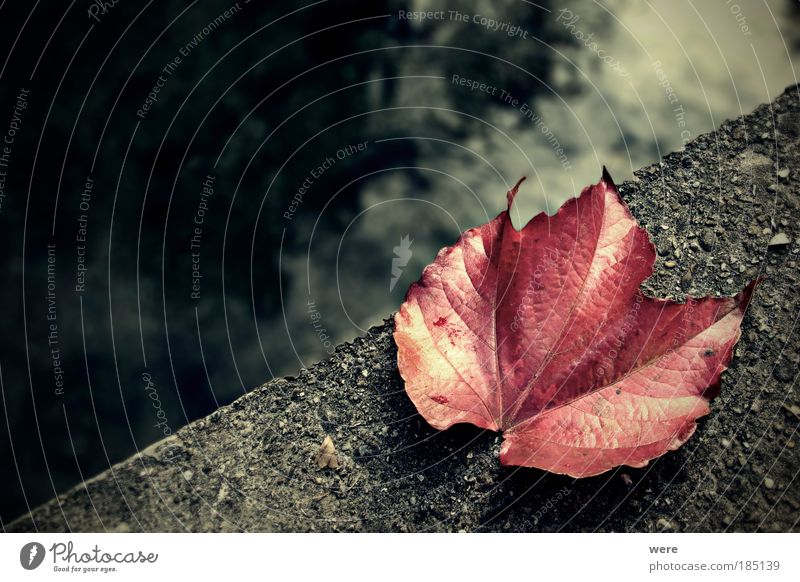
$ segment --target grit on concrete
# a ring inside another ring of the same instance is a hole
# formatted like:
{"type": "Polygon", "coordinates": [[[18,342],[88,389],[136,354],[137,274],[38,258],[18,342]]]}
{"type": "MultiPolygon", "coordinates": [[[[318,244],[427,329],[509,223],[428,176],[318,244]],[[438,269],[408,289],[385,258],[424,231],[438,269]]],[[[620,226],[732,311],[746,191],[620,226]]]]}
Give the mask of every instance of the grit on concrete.
{"type": "Polygon", "coordinates": [[[619,190],[656,242],[659,254],[655,275],[643,285],[649,295],[733,295],[759,274],[766,277],[755,294],[731,368],[724,374],[721,393],[687,445],[638,470],[624,467],[597,477],[579,480],[531,469],[501,467],[497,458],[501,435],[462,425],[441,433],[429,427],[406,397],[397,369],[391,319],[351,343],[339,346],[334,356],[292,377],[273,380],[142,452],[8,525],[10,531],[607,531],[789,531],[796,528],[800,511],[797,433],[800,405],[795,385],[800,344],[797,331],[800,218],[800,99],[794,86],[775,101],[696,139],[684,150],[642,170],[619,190]],[[318,469],[314,457],[325,436],[330,435],[339,453],[341,468],[318,469]]]}

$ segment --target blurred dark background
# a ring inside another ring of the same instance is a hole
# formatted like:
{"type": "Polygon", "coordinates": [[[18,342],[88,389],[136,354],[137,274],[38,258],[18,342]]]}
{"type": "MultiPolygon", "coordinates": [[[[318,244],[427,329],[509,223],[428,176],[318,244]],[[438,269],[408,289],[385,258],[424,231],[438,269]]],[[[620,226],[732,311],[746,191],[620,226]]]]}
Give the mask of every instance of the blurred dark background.
{"type": "Polygon", "coordinates": [[[324,358],[334,344],[355,337],[396,309],[409,285],[442,246],[504,208],[504,191],[522,175],[529,175],[517,220],[552,209],[597,177],[604,163],[618,181],[694,136],[777,95],[794,79],[798,9],[789,1],[746,6],[747,32],[723,3],[575,4],[567,14],[550,2],[502,1],[251,2],[201,1],[36,2],[0,1],[0,136],[8,137],[0,203],[2,286],[0,469],[3,475],[0,516],[3,523],[264,382],[324,358]],[[687,117],[679,126],[666,85],[673,89],[687,117]],[[599,58],[592,41],[625,68],[626,76],[599,58]],[[438,11],[432,18],[407,19],[406,11],[438,11]],[[454,77],[476,82],[477,89],[453,81],[454,77]],[[154,87],[156,100],[143,109],[154,87]]]}

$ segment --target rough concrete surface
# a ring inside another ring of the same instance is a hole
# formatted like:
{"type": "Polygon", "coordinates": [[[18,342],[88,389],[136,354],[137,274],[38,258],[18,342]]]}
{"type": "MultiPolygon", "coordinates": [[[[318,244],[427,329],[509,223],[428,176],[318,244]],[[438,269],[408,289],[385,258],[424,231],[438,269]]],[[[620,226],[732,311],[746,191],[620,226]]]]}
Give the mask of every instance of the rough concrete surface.
{"type": "Polygon", "coordinates": [[[501,467],[497,457],[501,436],[462,425],[441,433],[429,427],[407,399],[397,369],[391,319],[353,342],[339,346],[331,358],[293,376],[272,381],[9,524],[9,531],[774,531],[796,529],[800,510],[797,433],[800,403],[795,386],[800,350],[797,331],[800,234],[800,105],[797,87],[790,87],[779,99],[694,140],[684,149],[637,173],[619,188],[634,214],[653,236],[659,253],[656,274],[643,285],[648,293],[682,298],[685,293],[732,295],[758,275],[764,276],[743,325],[743,334],[712,410],[686,445],[641,469],[621,468],[597,477],[579,480],[535,470],[501,467]],[[338,451],[339,468],[319,468],[314,458],[327,434],[338,451]]]}

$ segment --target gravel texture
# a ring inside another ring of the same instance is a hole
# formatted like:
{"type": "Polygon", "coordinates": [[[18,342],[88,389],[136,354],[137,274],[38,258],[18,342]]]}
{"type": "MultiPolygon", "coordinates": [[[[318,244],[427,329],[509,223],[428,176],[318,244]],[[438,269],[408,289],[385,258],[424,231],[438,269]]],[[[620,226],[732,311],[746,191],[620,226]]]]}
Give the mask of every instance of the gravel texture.
{"type": "Polygon", "coordinates": [[[648,293],[681,298],[688,294],[732,295],[757,276],[764,276],[743,325],[743,334],[712,410],[686,445],[640,469],[623,468],[581,481],[536,470],[501,467],[497,457],[501,436],[464,425],[442,432],[431,430],[406,397],[397,371],[391,319],[366,336],[338,347],[333,357],[298,374],[268,383],[9,524],[9,531],[788,531],[797,528],[800,505],[798,434],[800,402],[795,386],[800,353],[797,329],[800,216],[800,103],[797,87],[791,87],[775,101],[700,137],[619,187],[634,214],[650,232],[660,253],[655,275],[643,285],[648,293]],[[319,448],[327,434],[336,446],[338,467],[318,467],[319,448]]]}

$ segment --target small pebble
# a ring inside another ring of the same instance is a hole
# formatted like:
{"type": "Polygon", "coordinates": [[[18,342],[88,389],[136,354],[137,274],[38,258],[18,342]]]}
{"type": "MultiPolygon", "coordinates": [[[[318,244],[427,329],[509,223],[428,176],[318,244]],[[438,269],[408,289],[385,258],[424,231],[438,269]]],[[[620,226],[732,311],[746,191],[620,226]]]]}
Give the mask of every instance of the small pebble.
{"type": "Polygon", "coordinates": [[[788,168],[784,168],[784,169],[779,170],[777,174],[779,178],[786,178],[788,177],[790,172],[788,168]]]}
{"type": "Polygon", "coordinates": [[[774,479],[767,477],[764,480],[764,484],[767,489],[774,489],[775,485],[774,479]]]}
{"type": "MultiPolygon", "coordinates": [[[[791,413],[800,419],[800,406],[794,404],[788,405],[783,403],[783,408],[791,413]]],[[[787,373],[787,377],[788,377],[790,381],[793,377],[791,371],[784,368],[787,373]]]]}
{"type": "Polygon", "coordinates": [[[768,246],[772,247],[773,246],[779,246],[788,245],[791,241],[785,233],[781,232],[773,236],[769,241],[768,246]]]}
{"type": "Polygon", "coordinates": [[[714,247],[717,241],[717,237],[713,230],[709,229],[704,229],[701,233],[699,239],[699,243],[703,250],[707,251],[711,251],[714,247]]]}

